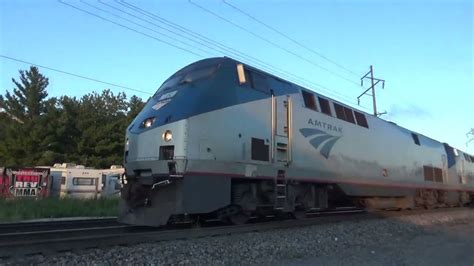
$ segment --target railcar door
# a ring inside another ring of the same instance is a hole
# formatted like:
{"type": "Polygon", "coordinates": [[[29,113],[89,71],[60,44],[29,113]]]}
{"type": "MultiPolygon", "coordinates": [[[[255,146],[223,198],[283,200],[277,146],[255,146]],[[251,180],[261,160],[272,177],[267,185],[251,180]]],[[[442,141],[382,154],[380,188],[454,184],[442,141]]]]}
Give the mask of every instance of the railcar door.
{"type": "Polygon", "coordinates": [[[292,103],[290,95],[278,96],[272,95],[272,157],[272,162],[277,163],[281,163],[287,165],[291,163],[292,126],[292,103]]]}

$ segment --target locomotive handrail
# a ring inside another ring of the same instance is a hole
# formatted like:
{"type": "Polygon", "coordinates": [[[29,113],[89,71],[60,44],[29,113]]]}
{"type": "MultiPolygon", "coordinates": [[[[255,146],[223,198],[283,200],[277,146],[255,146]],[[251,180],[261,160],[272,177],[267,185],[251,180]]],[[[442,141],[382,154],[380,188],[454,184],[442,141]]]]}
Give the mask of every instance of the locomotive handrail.
{"type": "Polygon", "coordinates": [[[288,133],[287,131],[288,138],[288,142],[287,161],[287,166],[291,163],[292,159],[292,136],[293,138],[292,131],[293,131],[292,124],[292,103],[291,96],[289,95],[287,95],[288,106],[287,109],[288,133]]]}
{"type": "Polygon", "coordinates": [[[274,95],[272,92],[271,101],[271,163],[274,163],[275,159],[275,133],[276,135],[275,129],[276,131],[275,122],[275,117],[276,119],[275,112],[275,102],[276,100],[274,95]]]}
{"type": "Polygon", "coordinates": [[[172,183],[170,180],[166,179],[166,180],[158,182],[154,184],[153,184],[151,189],[154,190],[155,188],[155,187],[159,186],[163,186],[168,185],[172,183]]]}

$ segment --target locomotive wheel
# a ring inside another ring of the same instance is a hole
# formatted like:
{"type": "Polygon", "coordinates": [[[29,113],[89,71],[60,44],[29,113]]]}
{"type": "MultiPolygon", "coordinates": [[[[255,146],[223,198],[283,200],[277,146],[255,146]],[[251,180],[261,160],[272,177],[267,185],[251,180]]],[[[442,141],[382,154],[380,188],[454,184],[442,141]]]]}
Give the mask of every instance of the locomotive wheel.
{"type": "Polygon", "coordinates": [[[243,212],[238,212],[238,213],[231,215],[228,218],[231,223],[235,225],[241,225],[247,223],[248,219],[249,221],[249,216],[243,212]]]}
{"type": "Polygon", "coordinates": [[[306,218],[306,211],[303,209],[295,209],[292,213],[293,218],[297,220],[302,220],[306,218]]]}

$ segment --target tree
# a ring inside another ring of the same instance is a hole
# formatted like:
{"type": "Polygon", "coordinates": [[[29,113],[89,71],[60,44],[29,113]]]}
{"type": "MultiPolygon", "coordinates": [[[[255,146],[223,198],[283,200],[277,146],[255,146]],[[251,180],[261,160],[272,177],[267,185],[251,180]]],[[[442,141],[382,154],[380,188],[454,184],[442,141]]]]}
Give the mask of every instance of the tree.
{"type": "Polygon", "coordinates": [[[145,104],[138,96],[132,96],[128,102],[125,93],[115,94],[109,90],[105,90],[100,93],[95,92],[87,94],[79,99],[66,96],[48,98],[47,87],[49,83],[47,78],[40,73],[35,66],[26,71],[21,70],[19,81],[12,79],[14,85],[13,94],[7,91],[5,96],[0,95],[0,107],[5,108],[4,112],[0,112],[0,165],[10,166],[15,165],[22,166],[51,165],[55,163],[70,162],[95,167],[108,167],[113,164],[119,164],[123,161],[124,133],[126,128],[141,110],[145,104]]]}
{"type": "Polygon", "coordinates": [[[142,101],[142,99],[134,95],[130,98],[128,105],[127,122],[127,124],[130,124],[132,121],[139,113],[144,107],[145,106],[145,102],[142,101]]]}
{"type": "Polygon", "coordinates": [[[46,88],[49,83],[48,79],[40,73],[37,67],[31,66],[29,71],[20,70],[20,81],[16,81],[13,77],[12,82],[17,86],[13,90],[13,94],[7,91],[6,93],[5,100],[1,99],[4,108],[6,112],[22,120],[32,119],[39,116],[44,110],[44,100],[48,95],[46,88]]]}
{"type": "Polygon", "coordinates": [[[104,90],[100,95],[96,93],[88,94],[82,97],[80,102],[81,106],[77,125],[82,134],[78,144],[78,152],[80,155],[80,160],[83,164],[92,165],[98,167],[107,167],[113,164],[119,164],[122,162],[124,139],[124,133],[126,126],[126,116],[128,105],[126,101],[126,96],[123,92],[115,95],[109,90],[104,90]]]}
{"type": "Polygon", "coordinates": [[[26,163],[31,165],[37,158],[37,152],[42,148],[38,146],[43,136],[41,132],[43,124],[41,122],[40,116],[44,113],[46,104],[45,99],[48,95],[46,89],[49,83],[48,79],[40,73],[36,67],[31,66],[29,70],[20,70],[20,80],[18,81],[13,78],[12,81],[15,86],[11,95],[9,91],[6,92],[5,97],[0,97],[0,104],[4,109],[9,118],[4,129],[4,138],[0,140],[0,159],[4,160],[4,164],[14,164],[18,165],[26,163]]]}

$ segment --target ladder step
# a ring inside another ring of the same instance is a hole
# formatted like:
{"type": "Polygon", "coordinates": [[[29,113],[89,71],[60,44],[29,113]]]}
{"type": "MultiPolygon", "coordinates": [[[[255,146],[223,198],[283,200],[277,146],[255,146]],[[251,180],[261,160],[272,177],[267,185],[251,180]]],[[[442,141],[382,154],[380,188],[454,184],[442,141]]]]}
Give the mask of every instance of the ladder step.
{"type": "Polygon", "coordinates": [[[279,199],[286,199],[286,196],[280,195],[275,198],[279,199]]]}
{"type": "Polygon", "coordinates": [[[275,186],[282,187],[286,187],[286,184],[278,184],[275,186]]]}

